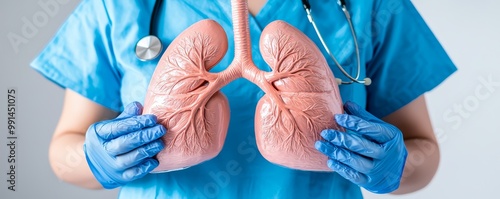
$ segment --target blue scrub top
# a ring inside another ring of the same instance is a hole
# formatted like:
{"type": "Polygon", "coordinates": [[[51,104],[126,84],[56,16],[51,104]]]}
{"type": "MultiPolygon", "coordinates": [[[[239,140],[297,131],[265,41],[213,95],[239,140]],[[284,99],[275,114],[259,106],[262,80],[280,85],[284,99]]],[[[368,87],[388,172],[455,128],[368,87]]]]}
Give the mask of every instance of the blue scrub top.
{"type": "MultiPolygon", "coordinates": [[[[315,198],[357,199],[362,197],[359,187],[344,179],[335,173],[298,171],[271,164],[261,156],[255,144],[254,127],[254,115],[257,102],[264,94],[258,87],[244,79],[238,79],[221,89],[229,100],[231,112],[229,129],[223,150],[216,158],[184,170],[160,174],[150,174],[143,178],[125,185],[120,192],[119,198],[315,198]]],[[[50,43],[32,63],[32,67],[60,86],[73,90],[93,101],[116,111],[121,111],[125,105],[133,101],[143,102],[148,85],[158,60],[146,62],[139,61],[134,53],[135,43],[149,32],[150,19],[155,1],[151,0],[138,1],[84,0],[67,20],[50,43]]],[[[385,117],[436,86],[457,69],[409,0],[349,0],[348,5],[359,41],[361,56],[361,77],[370,77],[373,82],[371,86],[356,84],[339,86],[342,99],[356,102],[378,117],[385,117]]],[[[217,21],[226,30],[229,41],[229,48],[225,57],[212,71],[222,71],[231,63],[234,53],[230,0],[209,1],[189,0],[170,0],[164,2],[155,25],[156,33],[166,46],[185,29],[197,21],[208,18],[217,21]]],[[[324,54],[335,76],[347,80],[328,57],[306,16],[300,0],[269,0],[256,17],[250,16],[250,29],[253,59],[256,65],[263,70],[271,70],[262,59],[258,46],[259,37],[264,27],[274,20],[283,20],[301,30],[315,42],[324,54]]],[[[356,56],[352,38],[347,21],[334,0],[310,0],[313,15],[331,51],[350,74],[356,74],[356,56]]]]}

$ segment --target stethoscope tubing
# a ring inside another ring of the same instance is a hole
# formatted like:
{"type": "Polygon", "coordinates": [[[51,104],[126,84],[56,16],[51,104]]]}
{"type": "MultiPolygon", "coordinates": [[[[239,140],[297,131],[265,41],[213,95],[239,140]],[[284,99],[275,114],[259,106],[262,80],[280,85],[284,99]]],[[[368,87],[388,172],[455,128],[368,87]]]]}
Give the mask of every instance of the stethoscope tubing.
{"type": "Polygon", "coordinates": [[[350,28],[351,34],[352,35],[355,47],[357,64],[357,69],[356,76],[352,77],[341,65],[335,57],[331,52],[316,24],[314,19],[311,13],[311,8],[308,0],[302,0],[303,5],[307,15],[308,20],[312,25],[317,35],[325,50],[329,56],[334,62],[337,67],[350,81],[343,81],[339,78],[336,78],[336,80],[339,85],[346,84],[350,84],[355,83],[364,84],[367,86],[371,84],[371,79],[367,77],[363,80],[359,80],[361,69],[361,65],[359,47],[356,32],[353,25],[349,11],[347,9],[346,4],[344,0],[339,0],[338,3],[342,10],[350,28]]]}

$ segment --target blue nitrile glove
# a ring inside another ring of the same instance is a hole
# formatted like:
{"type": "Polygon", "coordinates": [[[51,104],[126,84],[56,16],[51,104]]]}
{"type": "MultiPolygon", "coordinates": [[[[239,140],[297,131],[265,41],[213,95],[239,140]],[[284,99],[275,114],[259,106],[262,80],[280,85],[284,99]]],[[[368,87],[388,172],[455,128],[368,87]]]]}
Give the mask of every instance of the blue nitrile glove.
{"type": "Polygon", "coordinates": [[[337,172],[343,177],[373,193],[388,193],[396,190],[399,186],[407,155],[407,152],[403,138],[402,133],[398,128],[379,119],[352,102],[347,102],[344,106],[346,114],[339,114],[334,116],[339,125],[345,128],[348,132],[342,132],[335,130],[329,129],[321,131],[321,136],[327,141],[316,141],[315,148],[330,158],[327,162],[328,167],[337,172]]]}
{"type": "Polygon", "coordinates": [[[166,129],[161,125],[157,123],[157,118],[153,115],[140,115],[142,111],[142,107],[139,103],[135,102],[128,105],[125,109],[116,119],[98,122],[90,126],[86,134],[86,138],[83,147],[88,164],[93,174],[103,187],[109,189],[115,188],[123,185],[129,182],[143,177],[157,167],[159,163],[153,157],[164,148],[163,142],[159,138],[166,133],[166,129]]]}

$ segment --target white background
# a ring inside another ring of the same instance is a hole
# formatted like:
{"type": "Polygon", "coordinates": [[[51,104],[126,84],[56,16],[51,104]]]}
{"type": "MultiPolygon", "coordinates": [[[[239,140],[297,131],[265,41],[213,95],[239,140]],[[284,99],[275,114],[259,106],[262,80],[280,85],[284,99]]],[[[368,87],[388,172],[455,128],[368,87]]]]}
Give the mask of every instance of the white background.
{"type": "MultiPolygon", "coordinates": [[[[433,181],[423,190],[402,196],[365,194],[367,199],[384,198],[499,198],[497,189],[500,184],[500,158],[498,146],[500,123],[498,115],[500,94],[500,1],[492,0],[413,0],[416,6],[449,54],[459,70],[442,84],[427,95],[429,110],[441,148],[441,164],[433,181]],[[485,87],[485,82],[489,82],[490,87],[485,87]]],[[[29,63],[46,44],[64,20],[75,7],[78,1],[58,0],[59,10],[53,13],[46,13],[47,18],[46,23],[39,23],[36,32],[28,38],[25,44],[19,45],[17,50],[10,44],[7,34],[12,33],[22,35],[23,18],[32,21],[32,17],[45,11],[36,3],[49,0],[19,0],[0,2],[0,59],[2,63],[0,70],[0,100],[0,198],[87,198],[116,198],[116,191],[90,191],[73,186],[60,181],[53,175],[48,163],[47,152],[50,139],[61,109],[63,94],[63,90],[45,79],[29,67],[29,63]],[[6,90],[14,86],[18,91],[18,115],[17,122],[19,139],[17,148],[18,164],[17,189],[15,193],[7,190],[6,176],[7,169],[5,124],[6,120],[6,90]]]]}

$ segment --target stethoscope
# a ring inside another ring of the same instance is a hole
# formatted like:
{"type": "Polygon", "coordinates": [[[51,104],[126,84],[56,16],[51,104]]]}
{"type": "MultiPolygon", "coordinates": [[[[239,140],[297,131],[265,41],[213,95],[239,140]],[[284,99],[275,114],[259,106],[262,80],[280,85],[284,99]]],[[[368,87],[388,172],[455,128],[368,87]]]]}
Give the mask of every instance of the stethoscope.
{"type": "MultiPolygon", "coordinates": [[[[321,33],[317,27],[315,22],[311,14],[311,7],[308,0],[302,0],[302,3],[307,14],[307,18],[314,28],[314,29],[324,48],[336,65],[341,72],[350,80],[344,81],[339,78],[336,78],[337,83],[340,85],[351,84],[356,83],[363,84],[367,86],[371,84],[371,79],[367,77],[362,80],[359,78],[361,70],[360,65],[360,55],[356,32],[355,32],[349,11],[347,10],[345,0],[338,0],[338,4],[341,8],[348,22],[354,42],[356,54],[357,62],[357,70],[355,78],[348,73],[347,73],[330,51],[323,38],[321,33]]],[[[147,61],[152,60],[158,57],[162,51],[163,46],[160,40],[157,36],[153,34],[153,25],[157,16],[163,0],[156,0],[151,18],[150,23],[149,35],[142,38],[137,42],[135,49],[136,56],[143,61],[147,61]]]]}
{"type": "Polygon", "coordinates": [[[158,57],[162,51],[163,50],[163,46],[160,40],[153,32],[153,24],[156,23],[156,19],[163,0],[156,0],[150,20],[149,35],[145,36],[136,43],[135,50],[136,55],[140,61],[149,61],[154,59],[158,57]]]}

